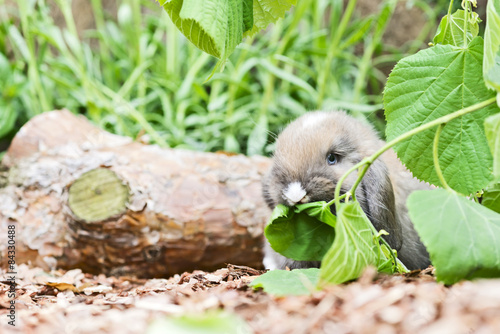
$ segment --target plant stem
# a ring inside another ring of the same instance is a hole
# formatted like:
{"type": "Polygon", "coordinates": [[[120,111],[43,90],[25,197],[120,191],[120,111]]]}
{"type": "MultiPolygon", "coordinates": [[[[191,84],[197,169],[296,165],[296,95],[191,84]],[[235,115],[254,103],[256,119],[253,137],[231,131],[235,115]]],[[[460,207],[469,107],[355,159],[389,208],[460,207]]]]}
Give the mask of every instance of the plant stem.
{"type": "Polygon", "coordinates": [[[447,15],[451,15],[451,13],[453,6],[454,0],[451,0],[449,6],[447,15]]]}
{"type": "Polygon", "coordinates": [[[448,190],[452,190],[451,189],[447,183],[442,173],[441,169],[439,165],[438,150],[439,137],[445,124],[441,123],[437,128],[433,144],[433,159],[436,172],[437,175],[443,187],[448,190]]]}
{"type": "MultiPolygon", "coordinates": [[[[397,268],[398,259],[397,259],[392,248],[385,239],[384,239],[382,235],[379,239],[389,250],[390,253],[396,267],[397,268]]],[[[374,235],[377,235],[378,232],[373,226],[373,224],[369,224],[373,227],[374,232],[374,235]]],[[[406,269],[407,269],[405,265],[401,263],[405,268],[406,269]]]]}
{"type": "Polygon", "coordinates": [[[427,2],[423,1],[415,1],[415,6],[421,9],[425,14],[427,18],[426,22],[424,26],[421,30],[418,36],[415,40],[410,46],[406,52],[406,54],[413,54],[420,50],[422,44],[427,44],[426,41],[431,31],[435,28],[435,24],[437,17],[438,12],[433,9],[427,2]]]}
{"type": "Polygon", "coordinates": [[[331,43],[329,46],[326,59],[323,65],[323,69],[319,72],[318,85],[319,89],[317,103],[317,108],[320,109],[322,108],[323,101],[325,93],[326,82],[329,74],[332,61],[337,51],[340,40],[345,31],[356,6],[357,0],[350,0],[340,22],[339,26],[331,43]]]}
{"type": "MultiPolygon", "coordinates": [[[[275,55],[279,55],[283,54],[287,46],[289,41],[296,30],[296,28],[305,12],[310,6],[310,1],[303,0],[296,6],[294,14],[293,19],[285,34],[280,42],[279,46],[276,51],[275,55]]],[[[265,84],[263,96],[259,110],[258,119],[262,117],[267,115],[268,108],[271,101],[275,92],[275,75],[272,73],[268,73],[267,80],[265,84]]],[[[273,65],[278,66],[278,60],[273,56],[270,61],[273,65]]]]}
{"type": "Polygon", "coordinates": [[[181,66],[177,66],[177,59],[176,59],[179,47],[178,42],[178,34],[175,26],[172,22],[166,11],[162,9],[162,20],[164,20],[166,27],[166,31],[165,35],[166,41],[166,60],[165,65],[166,73],[173,76],[180,77],[180,72],[181,66]]]}
{"type": "Polygon", "coordinates": [[[31,4],[26,1],[21,1],[18,3],[21,22],[21,29],[24,36],[29,53],[29,58],[27,59],[28,65],[28,76],[32,85],[30,88],[33,97],[38,96],[40,108],[39,107],[34,113],[40,113],[51,109],[51,104],[49,104],[42,82],[40,75],[35,53],[35,40],[32,35],[29,18],[33,16],[29,12],[31,4]]]}
{"type": "Polygon", "coordinates": [[[467,29],[469,18],[470,4],[470,2],[466,0],[464,8],[465,14],[464,12],[465,18],[464,16],[463,39],[464,39],[463,43],[463,47],[466,48],[468,44],[467,41],[467,29]]]}
{"type": "MultiPolygon", "coordinates": [[[[373,36],[367,39],[368,43],[365,43],[365,49],[359,65],[358,72],[354,85],[353,102],[356,103],[360,103],[362,90],[366,85],[368,71],[372,63],[372,58],[376,47],[380,42],[390,20],[394,12],[397,2],[397,0],[386,2],[389,3],[383,6],[374,23],[373,36]],[[386,7],[390,12],[389,17],[384,17],[386,7]]],[[[355,117],[361,117],[363,113],[356,109],[355,109],[350,112],[355,117]]]]}
{"type": "MultiPolygon", "coordinates": [[[[69,0],[56,0],[56,2],[63,15],[68,30],[70,34],[74,36],[76,38],[78,38],[78,33],[72,12],[71,6],[72,2],[72,0],[68,1],[69,0]]],[[[76,45],[81,52],[80,43],[76,44],[76,45]]],[[[82,56],[80,53],[78,56],[82,56]]]]}
{"type": "MultiPolygon", "coordinates": [[[[329,207],[334,204],[335,200],[335,198],[333,199],[329,202],[327,204],[329,207]]],[[[338,197],[339,201],[343,199],[348,195],[346,194],[344,194],[338,197]]]]}
{"type": "MultiPolygon", "coordinates": [[[[106,32],[106,28],[103,11],[103,8],[101,0],[91,0],[91,4],[95,21],[96,27],[98,34],[97,38],[99,43],[99,56],[104,64],[109,64],[113,60],[111,60],[109,48],[104,37],[103,37],[106,32]]],[[[111,71],[103,71],[103,81],[109,85],[113,82],[113,77],[111,71]]]]}
{"type": "Polygon", "coordinates": [[[451,19],[450,21],[451,16],[451,12],[453,7],[453,4],[454,0],[451,0],[449,6],[447,14],[448,18],[446,26],[445,25],[443,36],[446,36],[446,33],[448,29],[448,26],[451,25],[451,19]]]}

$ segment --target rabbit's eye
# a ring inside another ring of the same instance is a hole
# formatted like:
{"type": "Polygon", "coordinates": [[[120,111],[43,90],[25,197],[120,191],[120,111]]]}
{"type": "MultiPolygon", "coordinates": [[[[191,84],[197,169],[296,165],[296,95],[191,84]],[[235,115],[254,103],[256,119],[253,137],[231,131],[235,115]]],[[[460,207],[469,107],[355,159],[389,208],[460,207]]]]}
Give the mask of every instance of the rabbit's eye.
{"type": "Polygon", "coordinates": [[[331,153],[327,156],[327,162],[329,165],[333,165],[337,163],[338,161],[337,156],[335,154],[331,153]]]}

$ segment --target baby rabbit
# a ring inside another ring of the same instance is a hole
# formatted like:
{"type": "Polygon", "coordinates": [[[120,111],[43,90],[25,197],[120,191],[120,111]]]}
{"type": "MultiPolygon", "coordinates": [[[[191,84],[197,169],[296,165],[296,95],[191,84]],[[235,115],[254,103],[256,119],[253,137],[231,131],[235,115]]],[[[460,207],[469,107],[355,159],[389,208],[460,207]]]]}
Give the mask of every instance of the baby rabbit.
{"type": "MultiPolygon", "coordinates": [[[[296,204],[318,201],[331,201],[334,197],[334,189],[341,176],[354,165],[377,151],[384,143],[370,126],[339,111],[325,112],[318,111],[307,113],[291,123],[278,137],[272,165],[263,182],[263,195],[271,210],[280,203],[290,207],[296,204]]],[[[365,213],[377,230],[384,229],[390,234],[383,237],[398,253],[398,257],[409,269],[426,268],[430,263],[428,253],[419,238],[410,220],[405,203],[409,194],[416,189],[431,189],[428,185],[420,182],[411,175],[400,162],[393,151],[389,150],[376,160],[370,167],[356,190],[356,197],[365,213]]],[[[266,241],[264,264],[266,268],[273,269],[319,267],[320,262],[293,261],[275,252],[266,241]]],[[[341,195],[349,190],[357,178],[357,172],[353,172],[342,184],[341,195]]]]}

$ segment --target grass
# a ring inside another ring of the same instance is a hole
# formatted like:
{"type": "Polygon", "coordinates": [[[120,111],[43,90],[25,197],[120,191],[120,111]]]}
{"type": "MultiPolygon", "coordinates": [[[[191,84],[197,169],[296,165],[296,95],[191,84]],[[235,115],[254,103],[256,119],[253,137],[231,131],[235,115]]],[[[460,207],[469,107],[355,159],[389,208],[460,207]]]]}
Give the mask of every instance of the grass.
{"type": "Polygon", "coordinates": [[[176,30],[165,11],[149,0],[120,0],[116,21],[104,14],[101,0],[92,0],[91,4],[96,22],[96,30],[84,31],[84,37],[80,39],[71,13],[70,0],[55,0],[64,15],[66,28],[60,29],[52,20],[46,1],[18,1],[19,9],[0,0],[0,7],[8,9],[0,14],[0,136],[6,145],[21,125],[32,117],[45,111],[63,108],[83,114],[100,127],[117,134],[133,137],[143,134],[159,145],[207,151],[221,150],[249,154],[270,154],[274,135],[292,119],[309,110],[343,108],[358,117],[367,117],[382,131],[383,123],[378,116],[382,107],[381,93],[387,77],[382,69],[426,44],[428,31],[435,27],[436,13],[424,0],[412,2],[425,11],[428,21],[419,38],[398,49],[384,45],[382,38],[397,1],[384,0],[378,11],[367,17],[360,17],[355,10],[356,0],[351,0],[345,9],[342,0],[301,0],[291,14],[274,26],[244,42],[231,57],[224,70],[205,83],[217,60],[195,48],[176,30]]]}

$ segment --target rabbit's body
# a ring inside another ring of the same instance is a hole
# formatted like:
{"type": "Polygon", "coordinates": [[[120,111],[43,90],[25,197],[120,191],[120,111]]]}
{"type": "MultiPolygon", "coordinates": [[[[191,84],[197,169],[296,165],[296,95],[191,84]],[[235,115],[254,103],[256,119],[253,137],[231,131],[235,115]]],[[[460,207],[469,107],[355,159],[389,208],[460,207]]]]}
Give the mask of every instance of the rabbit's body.
{"type": "MultiPolygon", "coordinates": [[[[361,160],[373,154],[385,144],[370,126],[349,116],[343,112],[310,112],[295,120],[279,135],[271,169],[264,181],[263,190],[266,201],[272,209],[278,204],[290,206],[300,203],[319,201],[329,201],[333,199],[335,186],[342,175],[361,160]]],[[[390,233],[385,238],[391,246],[398,251],[398,256],[409,269],[424,268],[430,264],[427,251],[420,241],[409,218],[406,206],[406,199],[411,192],[418,189],[429,189],[428,185],[420,182],[411,175],[399,161],[393,151],[389,150],[371,165],[356,191],[356,197],[364,211],[377,229],[383,229],[390,233]]],[[[270,269],[299,268],[319,266],[318,262],[301,262],[288,259],[275,252],[266,244],[264,264],[270,269]]],[[[342,184],[341,194],[350,189],[357,177],[357,172],[353,172],[342,184]]]]}

